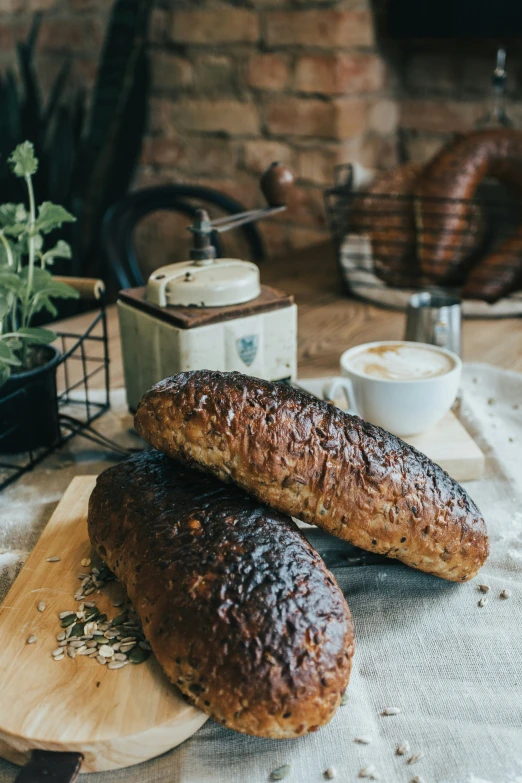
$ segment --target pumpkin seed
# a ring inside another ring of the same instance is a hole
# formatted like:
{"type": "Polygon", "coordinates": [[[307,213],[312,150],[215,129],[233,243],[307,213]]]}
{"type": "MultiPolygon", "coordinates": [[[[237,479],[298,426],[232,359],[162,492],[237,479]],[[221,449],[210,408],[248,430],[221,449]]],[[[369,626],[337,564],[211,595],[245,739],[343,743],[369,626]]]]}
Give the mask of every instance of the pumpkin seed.
{"type": "Polygon", "coordinates": [[[128,661],[113,661],[111,660],[108,664],[108,669],[118,669],[122,668],[128,664],[128,661]]]}
{"type": "Polygon", "coordinates": [[[141,663],[148,659],[150,655],[150,651],[141,649],[140,647],[134,647],[129,653],[128,657],[131,662],[135,664],[141,663]]]}
{"type": "Polygon", "coordinates": [[[27,644],[31,644],[35,643],[37,639],[36,635],[33,634],[28,637],[26,641],[27,644]]]}

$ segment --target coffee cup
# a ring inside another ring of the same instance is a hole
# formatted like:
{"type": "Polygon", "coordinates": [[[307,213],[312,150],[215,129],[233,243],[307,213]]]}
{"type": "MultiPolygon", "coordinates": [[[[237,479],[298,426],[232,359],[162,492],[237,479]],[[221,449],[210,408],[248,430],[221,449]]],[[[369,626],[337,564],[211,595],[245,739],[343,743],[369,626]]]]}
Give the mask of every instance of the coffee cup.
{"type": "Polygon", "coordinates": [[[340,360],[341,377],[335,379],[326,385],[324,392],[327,399],[336,400],[342,393],[346,399],[349,407],[366,420],[400,436],[410,436],[424,432],[435,426],[452,407],[458,392],[462,367],[462,362],[456,354],[446,349],[423,343],[403,341],[382,341],[359,345],[344,352],[340,360]]]}

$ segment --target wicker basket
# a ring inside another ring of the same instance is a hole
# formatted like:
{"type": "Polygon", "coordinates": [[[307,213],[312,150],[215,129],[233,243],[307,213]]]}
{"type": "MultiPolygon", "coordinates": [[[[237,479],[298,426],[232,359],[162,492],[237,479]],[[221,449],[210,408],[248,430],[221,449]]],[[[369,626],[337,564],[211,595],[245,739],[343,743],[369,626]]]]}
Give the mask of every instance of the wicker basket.
{"type": "MultiPolygon", "coordinates": [[[[395,228],[406,207],[413,210],[413,197],[393,195],[376,195],[355,187],[355,168],[350,164],[343,164],[335,169],[335,184],[325,192],[326,211],[342,278],[348,294],[368,302],[393,309],[404,310],[411,295],[420,290],[438,293],[442,292],[460,295],[459,285],[443,289],[421,273],[416,257],[415,239],[407,245],[395,228]],[[370,230],[387,246],[386,275],[371,238],[370,230]],[[371,222],[368,215],[367,205],[371,203],[371,222]],[[362,208],[364,198],[366,207],[362,208]]],[[[448,202],[465,208],[464,212],[468,217],[468,223],[462,233],[462,246],[457,250],[464,256],[479,243],[481,256],[520,226],[521,217],[519,206],[502,187],[494,183],[484,183],[475,199],[468,201],[433,199],[423,205],[425,212],[447,209],[448,202]],[[481,243],[476,242],[478,230],[481,232],[481,243]]],[[[522,316],[522,290],[492,304],[477,300],[463,300],[463,316],[490,318],[522,316]]],[[[467,262],[470,266],[477,257],[470,251],[467,262]]],[[[430,236],[424,236],[424,246],[429,248],[430,236]]]]}

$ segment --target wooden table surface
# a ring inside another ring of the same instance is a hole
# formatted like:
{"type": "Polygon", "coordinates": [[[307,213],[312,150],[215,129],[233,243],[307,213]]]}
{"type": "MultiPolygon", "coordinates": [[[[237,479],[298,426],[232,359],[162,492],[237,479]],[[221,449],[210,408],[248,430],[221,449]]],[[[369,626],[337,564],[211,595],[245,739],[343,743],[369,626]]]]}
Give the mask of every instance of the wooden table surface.
{"type": "MultiPolygon", "coordinates": [[[[294,295],[299,314],[298,351],[299,377],[316,377],[337,374],[340,354],[351,346],[370,341],[402,339],[405,321],[404,314],[379,308],[349,299],[343,292],[333,250],[330,245],[323,245],[292,253],[283,259],[271,260],[261,266],[262,283],[278,287],[294,295]]],[[[469,362],[483,362],[522,372],[522,318],[496,320],[466,320],[463,325],[463,360],[469,362]]],[[[111,388],[124,386],[119,330],[116,308],[113,304],[108,310],[111,369],[111,388]]],[[[82,332],[93,316],[84,314],[55,325],[61,330],[64,326],[74,332],[82,332]]]]}

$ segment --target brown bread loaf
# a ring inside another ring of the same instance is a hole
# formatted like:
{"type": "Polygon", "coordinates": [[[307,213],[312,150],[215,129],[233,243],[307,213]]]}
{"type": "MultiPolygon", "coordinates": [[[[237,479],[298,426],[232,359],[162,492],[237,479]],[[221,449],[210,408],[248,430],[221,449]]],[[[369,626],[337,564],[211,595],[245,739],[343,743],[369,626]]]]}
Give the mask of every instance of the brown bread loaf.
{"type": "Polygon", "coordinates": [[[242,733],[271,738],[291,738],[313,731],[331,720],[348,683],[354,646],[353,629],[349,609],[333,576],[290,518],[263,505],[237,489],[177,463],[157,452],[143,452],[100,474],[90,499],[88,520],[90,541],[124,586],[142,622],[145,634],[167,677],[180,688],[189,701],[223,725],[242,733]]]}
{"type": "Polygon", "coordinates": [[[186,372],[160,382],[143,396],[135,418],[136,431],[155,448],[237,485],[273,508],[313,524],[364,549],[396,558],[411,566],[452,581],[466,581],[475,575],[488,556],[488,537],[482,516],[463,488],[421,453],[387,432],[296,389],[234,373],[203,371],[186,372]]]}
{"type": "Polygon", "coordinates": [[[502,128],[476,131],[461,135],[440,150],[424,169],[416,184],[415,212],[417,231],[418,255],[423,272],[431,278],[443,282],[451,282],[466,272],[466,263],[480,244],[482,234],[476,216],[477,206],[460,201],[472,199],[478,186],[485,177],[492,177],[504,183],[517,196],[522,195],[522,132],[502,128]]]}
{"type": "Polygon", "coordinates": [[[420,164],[407,163],[377,174],[374,180],[360,194],[356,194],[350,204],[348,227],[349,232],[368,236],[372,246],[372,255],[376,275],[390,285],[395,286],[412,285],[419,282],[419,275],[415,258],[415,225],[413,207],[414,188],[421,170],[420,164]]]}
{"type": "Polygon", "coordinates": [[[502,242],[473,268],[467,278],[462,291],[462,297],[466,299],[477,299],[492,303],[511,293],[518,291],[522,286],[522,228],[518,228],[513,234],[502,242]]]}

